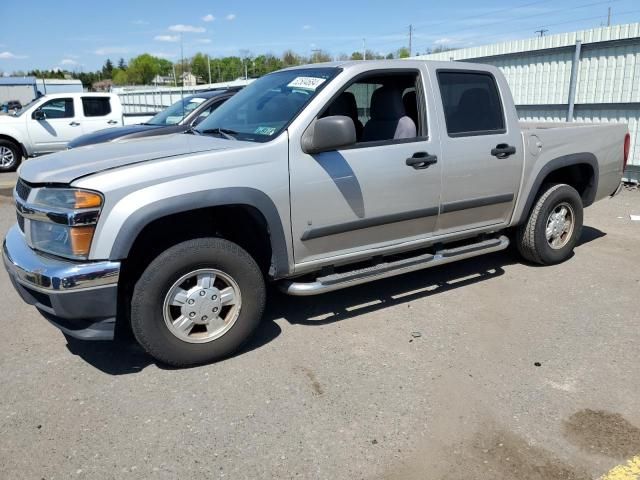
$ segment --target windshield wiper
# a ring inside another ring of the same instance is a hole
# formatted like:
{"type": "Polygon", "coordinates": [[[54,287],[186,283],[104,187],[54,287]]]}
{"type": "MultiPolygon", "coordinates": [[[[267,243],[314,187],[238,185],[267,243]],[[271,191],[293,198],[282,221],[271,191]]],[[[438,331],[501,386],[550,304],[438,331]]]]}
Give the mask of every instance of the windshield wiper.
{"type": "Polygon", "coordinates": [[[220,135],[229,140],[237,140],[234,135],[239,133],[231,129],[221,128],[213,128],[211,129],[206,129],[198,132],[202,134],[215,134],[220,135]]]}
{"type": "Polygon", "coordinates": [[[203,134],[193,126],[191,126],[183,132],[186,134],[199,135],[203,134]]]}

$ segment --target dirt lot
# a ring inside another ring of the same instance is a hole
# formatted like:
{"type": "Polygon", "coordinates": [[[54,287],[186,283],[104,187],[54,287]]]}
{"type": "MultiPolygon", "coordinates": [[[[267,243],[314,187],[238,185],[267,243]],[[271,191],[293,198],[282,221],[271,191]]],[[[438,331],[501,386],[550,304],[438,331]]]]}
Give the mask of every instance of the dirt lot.
{"type": "MultiPolygon", "coordinates": [[[[3,334],[0,338],[0,477],[9,479],[188,478],[451,479],[593,479],[607,474],[606,479],[629,480],[640,468],[640,374],[639,364],[640,222],[631,222],[629,213],[640,214],[640,191],[626,191],[615,199],[600,202],[586,211],[583,238],[573,258],[560,266],[541,268],[519,263],[507,252],[308,299],[271,294],[267,318],[251,343],[239,355],[217,364],[184,370],[171,370],[155,364],[133,344],[83,343],[67,339],[15,295],[4,272],[0,273],[3,334]],[[609,474],[613,467],[628,464],[609,474]]],[[[0,232],[6,231],[15,218],[9,199],[0,196],[0,232]]]]}

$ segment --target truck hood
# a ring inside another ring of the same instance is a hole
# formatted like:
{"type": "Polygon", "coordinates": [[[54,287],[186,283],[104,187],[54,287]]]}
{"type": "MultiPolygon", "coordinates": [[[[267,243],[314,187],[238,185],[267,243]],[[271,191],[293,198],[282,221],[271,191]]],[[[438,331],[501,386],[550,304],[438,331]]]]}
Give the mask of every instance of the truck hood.
{"type": "Polygon", "coordinates": [[[12,114],[3,114],[1,115],[0,116],[0,125],[13,124],[21,117],[16,117],[12,114]]]}
{"type": "Polygon", "coordinates": [[[81,177],[107,170],[137,163],[170,157],[209,151],[229,149],[247,143],[213,137],[187,134],[175,134],[165,136],[153,137],[93,145],[51,154],[24,162],[20,168],[19,173],[20,178],[30,183],[58,183],[67,184],[81,177]]]}

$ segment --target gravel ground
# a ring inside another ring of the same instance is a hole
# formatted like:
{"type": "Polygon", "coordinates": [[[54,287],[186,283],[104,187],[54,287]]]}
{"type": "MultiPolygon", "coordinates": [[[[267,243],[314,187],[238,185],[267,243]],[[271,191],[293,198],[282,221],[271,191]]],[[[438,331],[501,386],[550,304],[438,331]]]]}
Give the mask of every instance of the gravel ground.
{"type": "MultiPolygon", "coordinates": [[[[0,338],[0,471],[6,479],[198,478],[421,479],[595,479],[640,452],[640,375],[638,370],[640,259],[640,222],[631,222],[629,213],[640,214],[640,191],[626,191],[614,199],[602,201],[585,211],[585,232],[573,258],[559,266],[540,268],[520,263],[506,252],[382,281],[315,298],[290,298],[272,292],[266,319],[252,342],[237,356],[213,365],[177,371],[156,364],[132,343],[84,343],[67,339],[16,296],[4,271],[0,273],[4,334],[0,338]]],[[[0,196],[0,233],[16,220],[9,199],[0,196]]]]}

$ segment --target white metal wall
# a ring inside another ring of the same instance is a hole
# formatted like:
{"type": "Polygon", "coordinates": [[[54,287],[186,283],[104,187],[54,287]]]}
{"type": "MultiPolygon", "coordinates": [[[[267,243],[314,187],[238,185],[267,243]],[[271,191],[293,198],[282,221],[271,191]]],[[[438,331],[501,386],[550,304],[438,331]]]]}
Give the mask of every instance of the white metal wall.
{"type": "Polygon", "coordinates": [[[117,93],[123,106],[123,110],[125,114],[152,114],[161,111],[184,97],[192,95],[199,91],[203,91],[220,88],[226,88],[244,86],[251,83],[252,79],[245,80],[241,79],[231,82],[219,83],[180,88],[181,87],[128,87],[114,88],[113,92],[117,93]]]}
{"type": "Polygon", "coordinates": [[[570,81],[576,41],[581,41],[582,47],[577,73],[573,121],[581,122],[622,122],[628,124],[632,139],[630,164],[640,166],[640,23],[633,23],[560,34],[463,49],[418,57],[428,60],[453,60],[492,64],[500,68],[504,74],[511,88],[520,118],[527,121],[566,121],[570,90],[570,81]]]}

